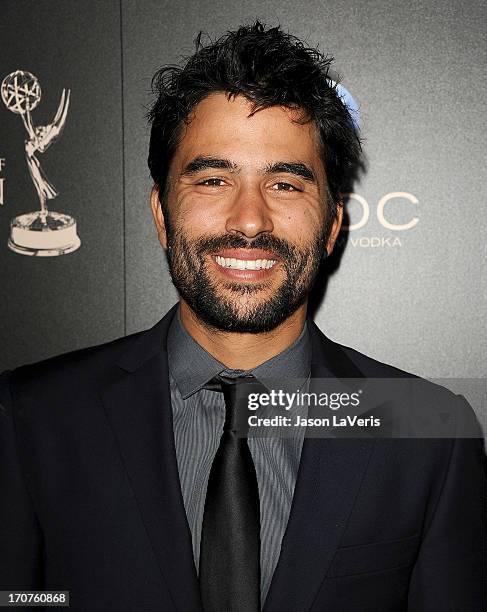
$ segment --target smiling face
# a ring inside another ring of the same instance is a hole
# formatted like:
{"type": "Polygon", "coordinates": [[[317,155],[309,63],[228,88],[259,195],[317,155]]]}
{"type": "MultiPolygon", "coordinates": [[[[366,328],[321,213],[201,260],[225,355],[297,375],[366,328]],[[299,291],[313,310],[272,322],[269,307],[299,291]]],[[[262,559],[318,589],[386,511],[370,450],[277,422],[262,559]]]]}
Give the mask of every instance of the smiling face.
{"type": "Polygon", "coordinates": [[[229,100],[225,93],[215,93],[207,97],[196,106],[176,151],[169,171],[165,219],[159,205],[157,189],[152,190],[151,205],[162,247],[169,248],[168,259],[172,279],[182,298],[201,321],[209,326],[226,331],[259,333],[272,330],[301,308],[306,308],[307,296],[315,278],[324,249],[331,250],[341,223],[341,206],[337,218],[327,223],[327,191],[325,173],[319,150],[318,139],[313,122],[299,124],[292,121],[301,118],[297,111],[276,107],[260,110],[250,117],[251,103],[241,95],[229,100]]]}

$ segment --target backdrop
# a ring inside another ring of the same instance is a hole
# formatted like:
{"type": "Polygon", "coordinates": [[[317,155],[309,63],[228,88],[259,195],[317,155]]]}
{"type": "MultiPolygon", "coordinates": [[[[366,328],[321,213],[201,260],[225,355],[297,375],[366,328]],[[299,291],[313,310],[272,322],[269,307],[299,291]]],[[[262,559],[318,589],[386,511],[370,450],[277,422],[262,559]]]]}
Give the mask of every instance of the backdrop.
{"type": "Polygon", "coordinates": [[[34,1],[2,0],[0,80],[4,80],[0,112],[0,272],[3,289],[0,370],[110,340],[154,325],[177,299],[155,231],[148,202],[151,183],[146,163],[149,133],[144,116],[150,103],[150,79],[157,68],[192,53],[194,37],[200,29],[213,37],[256,18],[283,28],[335,57],[335,69],[358,105],[368,170],[351,195],[348,209],[350,230],[342,235],[343,255],[328,279],[320,277],[314,319],[329,337],[410,372],[438,380],[467,395],[487,428],[487,410],[484,403],[487,344],[486,216],[484,201],[486,155],[485,82],[487,7],[484,2],[436,1],[300,1],[239,2],[232,0],[186,2],[95,0],[34,1]],[[61,213],[58,256],[35,257],[35,235],[16,218],[42,209],[33,179],[37,171],[60,194],[47,202],[47,208],[61,213]],[[7,246],[13,232],[18,247],[16,251],[7,246]]]}

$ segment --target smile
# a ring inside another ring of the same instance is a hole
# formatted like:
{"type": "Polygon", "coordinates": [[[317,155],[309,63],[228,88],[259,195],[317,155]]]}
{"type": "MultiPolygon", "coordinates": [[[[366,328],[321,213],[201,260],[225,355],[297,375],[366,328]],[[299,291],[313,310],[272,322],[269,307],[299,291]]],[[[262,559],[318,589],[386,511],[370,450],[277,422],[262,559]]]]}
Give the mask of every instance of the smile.
{"type": "Polygon", "coordinates": [[[215,256],[215,260],[218,265],[224,268],[229,268],[241,270],[252,270],[271,269],[277,262],[277,260],[267,259],[248,260],[232,258],[226,258],[219,256],[215,256]]]}

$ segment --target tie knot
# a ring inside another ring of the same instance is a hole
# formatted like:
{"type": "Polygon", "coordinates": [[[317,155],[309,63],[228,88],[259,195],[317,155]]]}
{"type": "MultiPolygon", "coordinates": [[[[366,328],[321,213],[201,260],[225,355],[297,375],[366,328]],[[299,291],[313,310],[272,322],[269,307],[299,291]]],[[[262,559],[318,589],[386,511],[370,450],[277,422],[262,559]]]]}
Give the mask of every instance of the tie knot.
{"type": "Polygon", "coordinates": [[[235,434],[238,430],[241,436],[245,436],[248,430],[248,393],[251,387],[259,385],[258,381],[252,374],[233,377],[218,375],[209,380],[203,387],[203,389],[222,392],[224,396],[225,404],[225,416],[224,431],[230,431],[235,434]]]}

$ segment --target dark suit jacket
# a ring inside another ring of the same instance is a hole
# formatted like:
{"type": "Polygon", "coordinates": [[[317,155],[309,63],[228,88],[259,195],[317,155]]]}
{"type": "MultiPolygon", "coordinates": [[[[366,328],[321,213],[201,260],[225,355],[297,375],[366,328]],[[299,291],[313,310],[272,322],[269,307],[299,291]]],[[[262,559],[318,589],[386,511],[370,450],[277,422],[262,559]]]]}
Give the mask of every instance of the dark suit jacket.
{"type": "MultiPolygon", "coordinates": [[[[173,435],[165,337],[174,308],[151,329],[109,342],[4,372],[0,378],[0,589],[69,589],[72,611],[167,611],[195,612],[201,609],[189,531],[179,483],[173,435]]],[[[487,565],[486,482],[482,439],[375,439],[367,436],[355,439],[305,439],[291,513],[280,556],[265,605],[265,612],[429,610],[461,612],[487,610],[487,565]]],[[[405,374],[327,339],[310,319],[314,377],[384,377],[405,374]]],[[[455,403],[463,413],[473,413],[464,399],[436,386],[438,406],[455,403]]]]}

